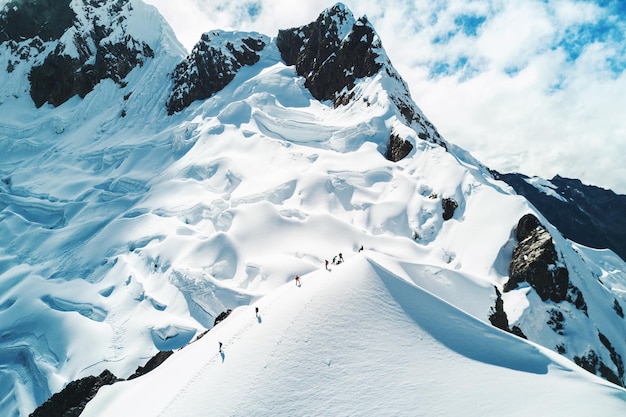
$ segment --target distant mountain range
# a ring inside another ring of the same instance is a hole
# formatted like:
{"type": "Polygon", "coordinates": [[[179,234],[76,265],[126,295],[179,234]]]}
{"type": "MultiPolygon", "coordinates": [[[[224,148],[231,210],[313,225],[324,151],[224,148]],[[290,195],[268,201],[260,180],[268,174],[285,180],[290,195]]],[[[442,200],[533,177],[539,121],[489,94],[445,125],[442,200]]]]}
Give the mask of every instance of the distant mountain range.
{"type": "Polygon", "coordinates": [[[514,188],[517,193],[527,198],[565,237],[574,241],[593,248],[610,249],[626,261],[626,196],[617,194],[610,190],[590,185],[583,184],[580,180],[564,178],[557,175],[550,180],[529,177],[518,173],[503,173],[494,172],[494,177],[503,180],[514,188]]]}

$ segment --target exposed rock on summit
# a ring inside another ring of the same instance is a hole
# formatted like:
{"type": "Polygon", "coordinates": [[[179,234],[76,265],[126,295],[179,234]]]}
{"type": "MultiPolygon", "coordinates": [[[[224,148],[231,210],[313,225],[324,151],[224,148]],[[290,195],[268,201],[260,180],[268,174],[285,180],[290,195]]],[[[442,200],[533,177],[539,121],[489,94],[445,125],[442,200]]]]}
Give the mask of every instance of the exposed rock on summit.
{"type": "MultiPolygon", "coordinates": [[[[400,120],[417,130],[419,138],[445,147],[445,143],[430,123],[420,113],[410,97],[408,87],[394,69],[382,46],[382,42],[366,16],[355,19],[350,10],[340,2],[319,15],[316,21],[304,26],[279,31],[276,41],[277,46],[286,64],[295,66],[297,74],[304,78],[306,87],[316,99],[323,101],[332,101],[335,107],[345,105],[359,98],[354,91],[359,79],[371,77],[382,71],[400,85],[399,91],[389,91],[389,100],[396,109],[400,120]]],[[[391,131],[386,154],[387,159],[396,162],[408,155],[413,148],[414,144],[391,131]]]]}
{"type": "Polygon", "coordinates": [[[71,27],[76,14],[69,6],[70,0],[32,0],[28,2],[13,0],[5,4],[0,13],[0,43],[11,40],[17,42],[27,39],[38,37],[43,41],[49,41],[59,39],[64,32],[71,27]]]}
{"type": "Polygon", "coordinates": [[[12,0],[6,4],[0,13],[0,43],[6,45],[9,55],[7,61],[7,70],[10,74],[21,62],[32,61],[28,76],[30,83],[30,94],[36,106],[40,107],[47,102],[54,106],[59,106],[77,94],[83,99],[101,80],[110,79],[121,85],[125,85],[124,79],[135,67],[143,65],[147,59],[154,57],[153,49],[145,42],[133,38],[128,31],[128,17],[134,12],[131,0],[80,1],[12,0]]]}
{"type": "Polygon", "coordinates": [[[304,26],[279,31],[276,42],[284,61],[289,65],[295,65],[297,73],[305,78],[305,85],[317,100],[336,100],[344,89],[349,90],[354,87],[356,79],[371,76],[378,72],[382,66],[378,59],[381,41],[365,16],[355,21],[350,11],[341,4],[337,4],[320,15],[316,21],[304,26]]]}
{"type": "Polygon", "coordinates": [[[255,64],[260,58],[259,52],[263,50],[269,41],[266,36],[253,33],[237,33],[231,34],[221,31],[213,31],[208,33],[204,33],[187,58],[177,66],[172,75],[175,85],[167,104],[167,110],[170,115],[189,106],[193,101],[207,99],[230,83],[241,67],[255,64]]]}
{"type": "Polygon", "coordinates": [[[92,16],[103,12],[107,17],[105,21],[95,18],[86,24],[76,20],[68,31],[73,31],[72,36],[64,37],[71,40],[60,40],[55,48],[40,64],[33,67],[29,77],[31,84],[30,95],[38,108],[47,102],[56,107],[76,95],[84,98],[101,80],[110,79],[123,86],[123,80],[132,69],[143,64],[146,59],[154,57],[154,52],[148,44],[135,39],[126,32],[124,22],[126,18],[125,14],[133,8],[128,0],[113,0],[105,2],[90,1],[83,4],[85,16],[92,16]],[[117,21],[116,27],[111,26],[108,21],[117,21]],[[94,25],[88,28],[82,27],[84,25],[94,25]]]}

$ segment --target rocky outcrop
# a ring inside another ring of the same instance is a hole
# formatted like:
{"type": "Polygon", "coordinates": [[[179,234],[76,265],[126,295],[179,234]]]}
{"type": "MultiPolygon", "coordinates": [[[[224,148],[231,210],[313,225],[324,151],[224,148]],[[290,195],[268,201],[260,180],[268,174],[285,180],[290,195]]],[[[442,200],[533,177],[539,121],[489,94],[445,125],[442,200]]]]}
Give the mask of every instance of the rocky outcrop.
{"type": "Polygon", "coordinates": [[[509,326],[508,317],[504,309],[504,302],[502,298],[502,294],[497,287],[495,287],[496,297],[495,305],[491,307],[489,317],[488,317],[490,322],[493,326],[522,338],[527,339],[526,335],[522,331],[519,327],[515,325],[510,328],[509,326]]]}
{"type": "MultiPolygon", "coordinates": [[[[70,382],[65,388],[51,397],[31,414],[30,417],[77,417],[82,413],[88,402],[92,400],[102,386],[113,384],[124,379],[118,378],[108,370],[104,370],[99,376],[91,376],[70,382]]],[[[171,351],[160,351],[143,366],[139,366],[133,374],[129,376],[127,380],[131,380],[146,374],[153,370],[159,366],[175,352],[171,351]]],[[[216,317],[214,326],[229,316],[232,310],[228,309],[216,317]]],[[[200,339],[207,332],[203,332],[196,340],[200,339]]]]}
{"type": "MultiPolygon", "coordinates": [[[[55,394],[33,412],[29,417],[76,417],[80,415],[86,406],[88,402],[94,398],[100,388],[106,385],[110,385],[123,380],[115,376],[109,370],[105,370],[98,376],[90,376],[73,381],[66,386],[59,392],[55,394]]],[[[136,371],[127,379],[130,380],[146,374],[160,365],[173,354],[173,351],[160,351],[154,356],[143,366],[138,367],[136,371]]]]}
{"type": "Polygon", "coordinates": [[[90,27],[85,27],[86,22],[74,21],[74,33],[70,41],[60,41],[54,49],[40,64],[33,67],[29,75],[31,85],[30,95],[38,108],[47,102],[55,106],[62,104],[74,96],[85,97],[101,80],[110,79],[123,86],[123,79],[137,66],[143,65],[146,59],[154,57],[154,52],[148,44],[135,39],[125,31],[126,11],[133,9],[128,0],[110,0],[106,2],[88,1],[83,4],[85,16],[94,16],[89,23],[90,27]],[[107,15],[107,20],[101,21],[95,15],[107,15]],[[109,24],[114,21],[115,25],[109,24]]]}
{"type": "Polygon", "coordinates": [[[455,212],[458,207],[458,204],[454,199],[450,198],[443,198],[442,201],[442,205],[443,211],[442,216],[444,221],[451,220],[454,215],[455,212]]]}
{"type": "MultiPolygon", "coordinates": [[[[514,250],[509,270],[509,280],[504,287],[504,291],[510,291],[525,281],[532,288],[544,303],[538,308],[544,312],[546,319],[545,324],[553,333],[552,337],[546,336],[553,341],[554,349],[559,353],[568,357],[581,367],[613,383],[624,386],[625,367],[622,356],[623,346],[620,339],[614,337],[612,341],[598,329],[607,326],[612,329],[612,324],[600,321],[588,309],[581,290],[571,282],[567,266],[560,259],[550,234],[534,214],[527,214],[519,220],[515,233],[518,243],[514,250]],[[598,335],[597,341],[587,340],[585,345],[581,346],[576,343],[569,343],[573,326],[572,320],[588,320],[590,325],[595,327],[598,335]],[[573,309],[572,305],[583,313],[578,313],[573,309]]],[[[496,309],[492,308],[490,319],[494,325],[502,325],[504,308],[500,311],[496,300],[496,309]]],[[[535,337],[541,333],[538,323],[523,323],[526,330],[535,337]]],[[[612,307],[618,317],[623,319],[623,311],[618,299],[612,298],[612,307]]]]}
{"type": "Polygon", "coordinates": [[[0,13],[0,43],[7,41],[21,42],[22,40],[38,38],[43,42],[59,39],[64,32],[72,26],[76,14],[69,6],[71,0],[11,0],[5,4],[0,13]]]}
{"type": "MultiPolygon", "coordinates": [[[[613,383],[621,386],[625,386],[623,381],[624,373],[624,366],[620,355],[617,354],[609,343],[611,354],[611,358],[618,371],[616,372],[603,361],[593,349],[588,350],[585,355],[579,356],[575,356],[573,359],[576,364],[589,372],[598,375],[607,380],[613,383]]],[[[604,340],[609,341],[604,336],[604,340]]],[[[602,341],[602,335],[600,332],[601,340],[602,341]]]]}
{"type": "Polygon", "coordinates": [[[160,365],[168,358],[173,354],[173,351],[169,350],[167,351],[160,351],[154,356],[143,366],[139,366],[133,374],[128,377],[128,380],[131,380],[146,374],[156,368],[160,365]]]}
{"type": "Polygon", "coordinates": [[[29,72],[30,94],[37,108],[47,103],[57,107],[74,96],[85,97],[101,80],[110,79],[121,86],[125,85],[124,79],[135,67],[143,65],[147,59],[154,57],[154,51],[147,43],[133,38],[127,30],[128,18],[133,11],[130,0],[87,0],[80,2],[41,0],[12,0],[0,11],[0,42],[6,44],[11,55],[7,61],[7,70],[10,74],[21,61],[30,61],[34,63],[29,72]]]}
{"type": "Polygon", "coordinates": [[[109,371],[105,370],[98,376],[90,376],[70,382],[63,390],[55,394],[31,414],[30,417],[76,417],[80,415],[89,401],[94,398],[100,388],[106,385],[110,385],[118,381],[118,378],[109,371]]]}
{"type": "Polygon", "coordinates": [[[495,290],[496,292],[496,299],[495,306],[491,308],[489,319],[492,325],[508,332],[509,330],[509,324],[507,315],[504,309],[504,304],[501,293],[496,286],[495,290]]]}
{"type": "Polygon", "coordinates": [[[240,68],[252,65],[259,61],[261,52],[269,41],[266,36],[253,33],[236,33],[231,34],[221,31],[214,31],[208,33],[204,33],[187,58],[176,67],[172,75],[174,82],[174,88],[167,102],[167,110],[170,115],[187,107],[194,101],[206,99],[218,92],[231,82],[240,68]]]}
{"type": "Polygon", "coordinates": [[[385,155],[386,159],[395,162],[399,161],[408,155],[413,149],[413,145],[408,141],[393,133],[390,136],[389,144],[387,151],[385,155]]]}
{"type": "MultiPolygon", "coordinates": [[[[343,106],[359,99],[355,87],[360,79],[364,79],[380,73],[399,87],[389,92],[389,101],[397,109],[398,119],[415,129],[419,138],[447,148],[445,143],[434,127],[421,113],[411,98],[408,87],[393,67],[382,46],[382,42],[366,16],[355,19],[350,10],[339,2],[319,15],[316,21],[304,26],[279,31],[276,42],[282,58],[287,65],[293,65],[298,75],[303,76],[305,86],[317,100],[332,102],[335,107],[343,106]]],[[[392,131],[385,155],[387,159],[396,162],[407,156],[414,146],[411,142],[392,131]]],[[[365,102],[369,104],[368,98],[362,98],[365,102]]]]}
{"type": "Polygon", "coordinates": [[[557,175],[548,181],[541,181],[540,185],[532,179],[521,174],[511,173],[504,174],[493,172],[495,178],[503,180],[513,187],[517,193],[524,196],[567,238],[584,245],[595,248],[609,248],[626,261],[626,196],[617,194],[610,190],[583,184],[580,180],[564,178],[557,175]]]}
{"type": "Polygon", "coordinates": [[[304,26],[279,31],[276,41],[282,57],[287,65],[295,65],[296,72],[305,79],[305,85],[316,99],[336,101],[343,90],[349,91],[353,88],[357,79],[371,76],[379,71],[382,65],[377,59],[380,54],[376,51],[382,47],[380,40],[366,17],[362,17],[355,21],[351,12],[343,4],[337,4],[321,14],[316,21],[304,26]]]}
{"type": "Polygon", "coordinates": [[[214,321],[214,326],[216,325],[225,319],[231,314],[232,310],[231,309],[227,309],[229,310],[224,311],[217,316],[214,321]]]}
{"type": "Polygon", "coordinates": [[[519,243],[515,248],[509,269],[509,279],[504,288],[505,292],[516,288],[522,282],[527,282],[537,293],[543,301],[551,300],[557,303],[568,299],[568,290],[570,286],[568,271],[559,259],[550,233],[542,226],[537,218],[531,214],[527,214],[520,219],[516,231],[516,237],[519,243]]]}

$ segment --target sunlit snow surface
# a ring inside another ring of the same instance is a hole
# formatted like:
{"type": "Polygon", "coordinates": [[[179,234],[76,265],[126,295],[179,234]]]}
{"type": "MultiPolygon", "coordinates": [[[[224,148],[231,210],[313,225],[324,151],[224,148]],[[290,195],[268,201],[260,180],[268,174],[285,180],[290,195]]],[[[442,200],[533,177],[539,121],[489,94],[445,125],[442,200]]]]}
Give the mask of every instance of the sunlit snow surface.
{"type": "Polygon", "coordinates": [[[241,307],[203,338],[178,352],[152,373],[133,381],[103,388],[82,415],[90,417],[129,415],[155,416],[298,415],[491,416],[549,415],[553,416],[618,415],[623,410],[626,392],[578,369],[557,354],[500,331],[469,315],[410,282],[408,270],[415,279],[430,279],[428,274],[412,272],[413,265],[400,266],[395,259],[366,250],[345,255],[346,262],[327,271],[322,268],[303,276],[301,287],[289,282],[253,304],[261,312],[257,318],[252,307],[241,307]],[[399,275],[382,267],[386,263],[397,267],[399,275]],[[223,353],[218,352],[218,341],[224,344],[223,353]]]}
{"type": "MultiPolygon", "coordinates": [[[[167,76],[180,59],[178,47],[165,31],[154,60],[130,73],[124,88],[105,80],[83,100],[76,97],[58,108],[35,109],[27,93],[3,83],[0,124],[0,415],[25,415],[72,380],[109,370],[124,379],[157,351],[182,348],[226,309],[236,309],[231,317],[148,376],[104,389],[84,415],[503,415],[527,415],[531,412],[555,415],[589,415],[600,409],[610,413],[626,406],[624,391],[601,381],[554,354],[490,327],[488,320],[497,286],[505,282],[512,249],[512,231],[521,216],[534,209],[459,150],[457,154],[409,135],[416,147],[407,159],[391,164],[383,156],[391,128],[403,128],[382,87],[389,88],[390,80],[379,74],[361,86],[364,99],[338,109],[312,99],[293,69],[284,65],[273,45],[269,45],[258,64],[241,69],[235,80],[216,96],[168,118],[164,106],[172,84],[167,76]],[[451,221],[442,220],[442,198],[453,198],[460,204],[451,221]],[[325,272],[323,263],[341,252],[347,261],[325,272]],[[261,320],[255,318],[249,305],[261,307],[261,320]],[[295,274],[303,276],[302,288],[292,285],[295,274]],[[217,353],[217,341],[225,342],[224,358],[217,353]]],[[[558,236],[556,242],[581,270],[591,264],[609,291],[597,295],[599,301],[624,293],[623,264],[609,253],[576,250],[558,236]]],[[[506,310],[520,317],[530,304],[523,289],[507,294],[506,310]]]]}

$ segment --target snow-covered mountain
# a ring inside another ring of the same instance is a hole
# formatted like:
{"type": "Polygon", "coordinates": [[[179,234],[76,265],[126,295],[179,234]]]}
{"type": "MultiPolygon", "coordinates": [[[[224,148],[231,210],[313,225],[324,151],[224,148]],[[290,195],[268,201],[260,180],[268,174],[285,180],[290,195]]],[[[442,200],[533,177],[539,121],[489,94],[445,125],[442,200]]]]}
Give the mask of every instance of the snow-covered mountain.
{"type": "Polygon", "coordinates": [[[564,178],[557,175],[550,180],[527,176],[517,173],[500,174],[495,172],[496,178],[501,179],[513,187],[517,193],[526,197],[552,224],[556,226],[565,237],[593,248],[609,248],[624,260],[626,259],[626,196],[617,194],[613,191],[594,186],[583,184],[580,180],[564,178]]]}
{"type": "Polygon", "coordinates": [[[9,0],[0,14],[0,356],[0,415],[25,416],[74,380],[108,371],[124,380],[158,351],[177,351],[159,367],[145,376],[103,388],[85,410],[85,415],[315,415],[325,414],[460,415],[527,415],[532,411],[552,415],[614,415],[626,405],[624,382],[626,282],[624,262],[612,252],[590,249],[564,238],[542,214],[466,152],[443,139],[414,102],[385,53],[381,40],[365,16],[358,19],[341,3],[326,10],[312,24],[280,31],[277,36],[212,30],[187,55],[157,10],[137,0],[44,2],[9,0]],[[325,263],[341,253],[345,261],[326,270],[325,263]],[[233,312],[210,332],[216,317],[229,309],[233,312]],[[303,278],[300,288],[292,283],[296,274],[303,278]],[[217,350],[217,341],[225,343],[223,356],[217,350]]]}

